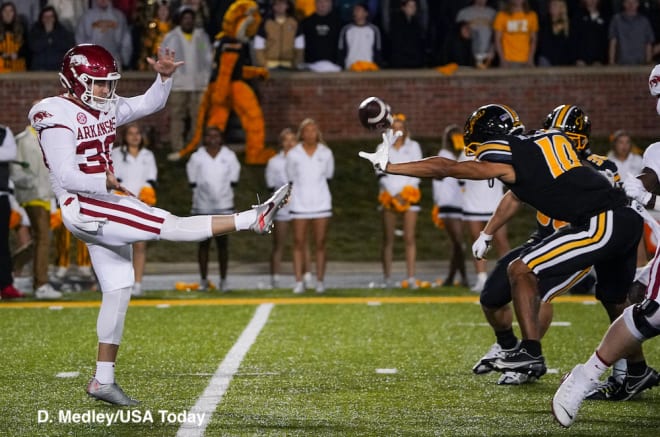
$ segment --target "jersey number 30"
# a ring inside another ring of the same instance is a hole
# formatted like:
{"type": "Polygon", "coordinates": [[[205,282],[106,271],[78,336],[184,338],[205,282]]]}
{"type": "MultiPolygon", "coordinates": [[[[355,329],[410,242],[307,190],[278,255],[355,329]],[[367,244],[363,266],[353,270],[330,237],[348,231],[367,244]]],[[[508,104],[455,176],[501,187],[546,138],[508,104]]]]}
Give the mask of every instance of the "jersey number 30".
{"type": "Polygon", "coordinates": [[[115,135],[107,135],[103,141],[96,139],[82,142],[76,147],[76,154],[85,156],[86,162],[78,164],[80,170],[87,174],[104,173],[106,169],[113,171],[112,166],[112,162],[110,158],[111,147],[115,140],[115,135]],[[90,154],[86,151],[94,151],[90,154]]]}

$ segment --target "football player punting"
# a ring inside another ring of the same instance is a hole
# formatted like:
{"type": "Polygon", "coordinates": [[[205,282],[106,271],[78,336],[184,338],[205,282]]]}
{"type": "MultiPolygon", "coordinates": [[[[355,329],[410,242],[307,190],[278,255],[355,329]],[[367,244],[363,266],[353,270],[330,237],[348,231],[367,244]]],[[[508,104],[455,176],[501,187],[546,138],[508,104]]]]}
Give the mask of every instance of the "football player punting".
{"type": "Polygon", "coordinates": [[[108,51],[98,45],[80,44],[69,50],[64,57],[60,74],[61,83],[67,91],[62,95],[43,99],[32,108],[29,114],[31,124],[36,129],[55,193],[61,208],[64,225],[78,238],[86,242],[103,295],[97,323],[98,355],[95,375],[87,385],[87,393],[93,398],[120,405],[136,405],[137,401],[127,396],[115,382],[114,365],[122,335],[125,317],[134,281],[131,244],[135,242],[161,239],[173,241],[201,241],[213,236],[240,230],[250,230],[260,233],[269,232],[276,209],[286,202],[290,188],[285,184],[266,202],[242,213],[220,216],[177,217],[164,210],[148,206],[123,187],[114,175],[111,154],[117,127],[158,111],[165,106],[172,84],[171,76],[183,62],[177,62],[173,51],[161,48],[156,59],[146,59],[158,76],[145,94],[129,98],[118,97],[114,92],[120,76],[114,59],[108,51]],[[118,195],[110,192],[117,191],[126,195],[118,195]]]}

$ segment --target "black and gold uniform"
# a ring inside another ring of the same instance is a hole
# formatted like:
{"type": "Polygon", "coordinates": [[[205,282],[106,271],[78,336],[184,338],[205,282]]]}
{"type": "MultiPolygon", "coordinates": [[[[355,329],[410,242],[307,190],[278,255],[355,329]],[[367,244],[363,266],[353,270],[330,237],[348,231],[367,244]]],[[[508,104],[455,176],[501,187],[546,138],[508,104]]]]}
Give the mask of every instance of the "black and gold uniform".
{"type": "Polygon", "coordinates": [[[584,165],[575,151],[569,137],[560,131],[551,130],[537,132],[530,135],[492,135],[475,149],[478,160],[512,164],[515,171],[517,182],[507,185],[520,200],[530,205],[546,216],[571,223],[559,230],[526,247],[520,254],[520,258],[541,281],[572,274],[594,265],[598,278],[598,292],[603,296],[620,296],[625,300],[625,293],[634,276],[636,260],[636,248],[642,232],[642,218],[632,209],[627,206],[627,199],[623,190],[614,187],[591,166],[584,165]]]}

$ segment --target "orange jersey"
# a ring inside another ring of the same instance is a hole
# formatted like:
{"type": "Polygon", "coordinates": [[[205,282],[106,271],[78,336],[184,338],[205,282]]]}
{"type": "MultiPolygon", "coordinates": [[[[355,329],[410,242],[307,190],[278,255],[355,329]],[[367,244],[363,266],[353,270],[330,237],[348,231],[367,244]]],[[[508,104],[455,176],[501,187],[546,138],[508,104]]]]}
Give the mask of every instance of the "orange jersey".
{"type": "Polygon", "coordinates": [[[526,12],[515,12],[511,14],[501,11],[496,14],[493,24],[494,31],[502,33],[502,49],[504,60],[511,62],[519,62],[523,63],[528,61],[530,55],[531,41],[532,34],[537,33],[539,28],[537,15],[534,11],[526,12]]]}

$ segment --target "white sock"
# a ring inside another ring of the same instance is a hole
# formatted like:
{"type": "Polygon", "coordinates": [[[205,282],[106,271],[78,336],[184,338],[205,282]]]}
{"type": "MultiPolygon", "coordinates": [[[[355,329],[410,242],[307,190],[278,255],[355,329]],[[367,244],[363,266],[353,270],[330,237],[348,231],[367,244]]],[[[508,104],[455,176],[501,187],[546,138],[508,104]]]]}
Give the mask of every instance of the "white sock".
{"type": "Polygon", "coordinates": [[[95,377],[100,384],[111,384],[115,382],[114,373],[114,362],[107,362],[97,361],[96,368],[95,377]]]}
{"type": "Polygon", "coordinates": [[[479,272],[477,275],[478,280],[483,281],[485,281],[487,278],[487,272],[479,272]]]}
{"type": "Polygon", "coordinates": [[[608,370],[609,366],[601,360],[596,352],[594,352],[587,362],[584,365],[584,369],[586,376],[593,380],[599,380],[606,371],[608,370]]]}
{"type": "Polygon", "coordinates": [[[245,211],[234,214],[234,219],[235,227],[237,231],[246,230],[250,229],[250,226],[255,222],[257,217],[257,213],[255,209],[245,211]]]}

